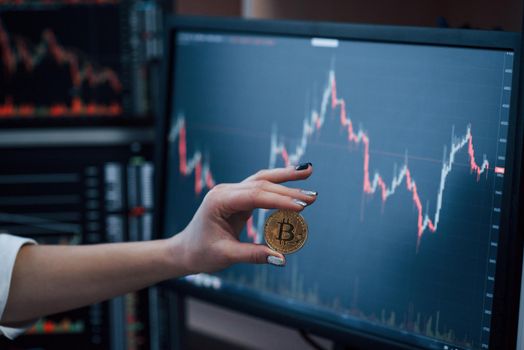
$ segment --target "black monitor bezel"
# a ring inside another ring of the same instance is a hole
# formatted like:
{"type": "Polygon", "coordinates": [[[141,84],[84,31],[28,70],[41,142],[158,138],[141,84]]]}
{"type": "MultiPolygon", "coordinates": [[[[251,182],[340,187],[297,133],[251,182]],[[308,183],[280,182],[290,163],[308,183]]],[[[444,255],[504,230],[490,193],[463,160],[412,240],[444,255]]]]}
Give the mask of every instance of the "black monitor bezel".
{"type": "MultiPolygon", "coordinates": [[[[175,53],[174,37],[179,30],[213,31],[267,35],[289,35],[301,37],[325,37],[348,40],[429,45],[507,50],[514,52],[513,90],[510,111],[510,120],[500,235],[498,246],[496,282],[490,342],[490,348],[516,348],[522,262],[523,235],[517,234],[522,226],[519,217],[519,204],[523,194],[520,188],[523,136],[523,122],[517,119],[521,112],[520,77],[519,73],[521,36],[517,33],[471,30],[443,29],[393,26],[384,26],[314,22],[223,19],[200,17],[173,17],[168,19],[166,31],[166,56],[164,74],[162,110],[157,125],[156,164],[156,216],[155,221],[157,236],[162,237],[164,231],[165,205],[167,136],[170,125],[172,85],[174,79],[173,64],[175,53]]],[[[289,310],[282,310],[249,298],[241,298],[209,289],[199,288],[179,279],[165,283],[178,293],[212,302],[242,312],[258,316],[284,325],[298,328],[330,338],[342,343],[351,343],[353,348],[396,349],[418,348],[413,344],[407,344],[395,339],[387,339],[320,320],[311,320],[305,315],[289,310]]]]}

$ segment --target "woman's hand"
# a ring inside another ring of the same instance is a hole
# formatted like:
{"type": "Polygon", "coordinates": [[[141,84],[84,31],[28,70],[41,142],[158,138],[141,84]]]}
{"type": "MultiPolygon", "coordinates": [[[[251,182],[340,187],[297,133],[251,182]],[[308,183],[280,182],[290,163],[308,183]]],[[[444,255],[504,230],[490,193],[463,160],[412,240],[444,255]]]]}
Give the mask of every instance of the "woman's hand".
{"type": "Polygon", "coordinates": [[[306,163],[298,166],[259,171],[240,183],[232,184],[219,184],[208,192],[192,220],[182,232],[171,239],[180,242],[182,247],[184,267],[191,273],[217,271],[235,263],[268,263],[268,257],[273,256],[270,262],[279,265],[285,265],[284,256],[264,245],[239,242],[239,236],[248,219],[255,208],[274,209],[282,209],[300,211],[306,206],[312,204],[316,198],[316,192],[287,187],[279,184],[288,181],[307,179],[313,172],[311,163],[306,163]]]}

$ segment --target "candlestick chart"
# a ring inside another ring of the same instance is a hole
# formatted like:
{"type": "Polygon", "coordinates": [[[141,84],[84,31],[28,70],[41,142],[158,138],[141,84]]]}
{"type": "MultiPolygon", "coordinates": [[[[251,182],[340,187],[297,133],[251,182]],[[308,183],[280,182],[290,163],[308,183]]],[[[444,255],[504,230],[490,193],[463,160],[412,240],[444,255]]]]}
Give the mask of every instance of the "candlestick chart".
{"type": "Polygon", "coordinates": [[[137,55],[135,51],[145,42],[150,40],[135,38],[140,34],[139,17],[134,2],[105,1],[101,2],[42,2],[22,2],[15,4],[0,4],[0,120],[30,120],[36,117],[59,119],[66,117],[97,117],[146,116],[151,107],[145,92],[149,78],[139,75],[148,70],[145,54],[137,55]],[[128,22],[133,18],[137,19],[132,23],[128,22]]]}
{"type": "MultiPolygon", "coordinates": [[[[321,112],[312,111],[310,119],[304,121],[302,137],[294,152],[290,154],[284,143],[277,143],[278,136],[274,133],[271,138],[270,160],[268,168],[274,168],[277,162],[276,158],[280,156],[285,166],[297,165],[306,152],[308,140],[314,132],[321,129],[325,121],[328,101],[330,100],[331,109],[339,109],[339,121],[341,126],[347,128],[347,138],[349,142],[363,145],[363,193],[372,195],[379,191],[381,199],[384,202],[395,193],[397,188],[404,182],[408,191],[412,193],[413,203],[417,210],[417,250],[424,231],[436,232],[442,205],[442,201],[446,180],[452,169],[456,153],[462,150],[468,153],[470,170],[479,182],[481,175],[489,170],[489,162],[484,155],[480,166],[476,161],[470,124],[468,126],[464,136],[456,137],[453,133],[449,154],[445,154],[441,172],[439,190],[436,201],[437,206],[433,221],[428,214],[423,214],[423,206],[416,185],[406,162],[400,169],[393,178],[389,187],[379,172],[375,172],[372,181],[370,177],[370,153],[370,138],[362,129],[355,133],[353,123],[348,117],[345,100],[337,97],[335,75],[334,71],[330,71],[327,87],[322,95],[321,112]]],[[[202,152],[196,151],[188,160],[185,122],[185,117],[181,116],[176,121],[170,133],[170,142],[178,142],[179,170],[182,175],[194,177],[195,181],[194,188],[195,195],[200,195],[203,190],[211,189],[215,184],[209,164],[202,161],[202,152]]],[[[247,235],[256,243],[260,243],[262,239],[262,225],[264,221],[265,211],[261,209],[257,229],[253,225],[253,217],[248,218],[247,235]]]]}
{"type": "MultiPolygon", "coordinates": [[[[490,280],[496,264],[496,244],[505,162],[513,53],[373,43],[342,42],[335,50],[313,47],[307,39],[268,38],[269,46],[247,36],[240,41],[225,34],[206,42],[206,34],[188,34],[179,36],[169,133],[167,207],[166,227],[172,232],[183,230],[205,195],[216,183],[240,181],[257,170],[313,162],[314,173],[308,181],[287,185],[319,191],[318,201],[304,212],[312,237],[300,252],[287,257],[288,267],[276,271],[268,267],[236,266],[214,275],[190,276],[189,283],[275,304],[356,329],[375,332],[395,338],[406,332],[426,341],[468,349],[484,348],[489,334],[489,298],[494,284],[490,280]]],[[[256,210],[247,221],[242,240],[261,243],[267,210],[256,210]]]]}
{"type": "MultiPolygon", "coordinates": [[[[80,34],[75,40],[68,39],[69,44],[64,43],[60,36],[63,32],[60,28],[53,30],[51,23],[36,30],[25,30],[11,21],[7,13],[0,17],[0,49],[2,60],[2,101],[0,112],[0,117],[32,116],[37,114],[55,117],[88,115],[89,116],[117,116],[122,114],[122,103],[121,99],[122,83],[115,69],[92,60],[88,55],[90,49],[86,44],[83,50],[69,45],[81,42],[80,34]]],[[[40,21],[28,17],[46,16],[40,12],[29,12],[16,15],[27,17],[27,23],[40,21]]]]}

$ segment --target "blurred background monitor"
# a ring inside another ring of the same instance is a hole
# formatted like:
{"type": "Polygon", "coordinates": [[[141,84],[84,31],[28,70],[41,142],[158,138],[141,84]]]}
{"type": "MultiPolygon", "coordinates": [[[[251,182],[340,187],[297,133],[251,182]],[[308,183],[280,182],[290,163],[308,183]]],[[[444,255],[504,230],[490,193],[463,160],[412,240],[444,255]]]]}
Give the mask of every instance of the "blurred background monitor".
{"type": "MultiPolygon", "coordinates": [[[[516,236],[516,208],[518,192],[510,190],[518,184],[522,131],[516,119],[519,36],[511,33],[289,22],[252,22],[200,19],[179,19],[170,24],[168,37],[166,101],[159,138],[158,229],[165,237],[184,229],[207,192],[218,182],[238,182],[260,169],[287,166],[306,161],[314,163],[314,174],[308,182],[289,184],[320,192],[317,202],[303,212],[311,233],[303,250],[288,256],[286,268],[240,265],[215,274],[192,275],[175,282],[176,291],[295,327],[359,346],[379,348],[478,349],[514,347],[516,340],[518,297],[515,292],[520,284],[521,239],[516,236]]],[[[270,211],[256,210],[248,221],[241,240],[263,244],[263,224],[270,211]]]]}
{"type": "Polygon", "coordinates": [[[0,124],[13,126],[68,125],[112,123],[117,124],[129,124],[153,117],[157,105],[156,96],[159,78],[156,69],[162,56],[162,1],[129,1],[108,0],[100,1],[0,1],[0,124]]]}

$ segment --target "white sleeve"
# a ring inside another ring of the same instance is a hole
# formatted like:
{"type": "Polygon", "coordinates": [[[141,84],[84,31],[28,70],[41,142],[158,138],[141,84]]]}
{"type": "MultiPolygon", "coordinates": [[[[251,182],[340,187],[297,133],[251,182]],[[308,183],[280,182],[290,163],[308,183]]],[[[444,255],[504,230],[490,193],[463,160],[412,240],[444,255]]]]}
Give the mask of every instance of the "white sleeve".
{"type": "MultiPolygon", "coordinates": [[[[36,244],[34,240],[18,237],[6,234],[0,234],[0,320],[5,309],[10,288],[12,273],[16,258],[21,247],[26,244],[36,244]]],[[[0,325],[0,334],[12,339],[24,332],[27,328],[17,328],[1,327],[0,325]]]]}

